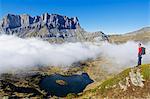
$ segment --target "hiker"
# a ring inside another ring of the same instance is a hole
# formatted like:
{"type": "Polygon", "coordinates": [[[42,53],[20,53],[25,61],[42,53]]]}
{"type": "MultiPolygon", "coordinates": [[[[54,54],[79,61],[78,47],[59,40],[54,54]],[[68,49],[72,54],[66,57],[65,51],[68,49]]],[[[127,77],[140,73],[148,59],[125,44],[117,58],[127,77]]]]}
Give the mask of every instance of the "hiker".
{"type": "Polygon", "coordinates": [[[141,65],[142,61],[142,55],[145,55],[145,48],[141,46],[141,43],[139,43],[138,54],[138,66],[141,65]]]}
{"type": "Polygon", "coordinates": [[[138,66],[141,65],[142,57],[142,50],[141,43],[139,43],[138,54],[138,66]]]}

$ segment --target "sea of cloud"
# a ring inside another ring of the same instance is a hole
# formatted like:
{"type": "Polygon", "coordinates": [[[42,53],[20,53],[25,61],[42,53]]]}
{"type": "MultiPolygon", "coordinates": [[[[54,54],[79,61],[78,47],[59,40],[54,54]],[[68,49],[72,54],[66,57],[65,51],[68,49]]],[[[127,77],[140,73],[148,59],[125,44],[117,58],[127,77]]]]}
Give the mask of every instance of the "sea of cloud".
{"type": "MultiPolygon", "coordinates": [[[[137,64],[138,43],[130,41],[126,43],[122,44],[112,44],[105,42],[100,44],[98,43],[89,43],[87,42],[83,43],[79,42],[75,43],[52,44],[46,41],[36,38],[29,38],[23,39],[15,36],[1,35],[0,36],[0,73],[11,72],[9,71],[18,70],[22,70],[26,68],[32,68],[38,66],[69,66],[74,63],[81,61],[84,61],[88,59],[94,59],[98,57],[105,58],[109,60],[113,63],[114,63],[113,67],[108,66],[107,70],[108,69],[116,69],[125,67],[136,66],[137,64]]],[[[149,63],[150,63],[150,43],[148,43],[143,45],[146,49],[146,55],[144,55],[142,59],[144,64],[149,63]]]]}

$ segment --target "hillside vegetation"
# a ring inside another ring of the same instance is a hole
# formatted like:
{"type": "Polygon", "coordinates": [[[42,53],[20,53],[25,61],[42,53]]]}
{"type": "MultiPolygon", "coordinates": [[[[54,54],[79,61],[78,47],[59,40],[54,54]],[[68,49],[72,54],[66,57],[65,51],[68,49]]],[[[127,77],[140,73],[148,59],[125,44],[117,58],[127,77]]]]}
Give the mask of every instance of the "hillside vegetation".
{"type": "Polygon", "coordinates": [[[88,99],[109,98],[113,98],[117,99],[124,98],[126,99],[127,98],[131,99],[136,98],[150,98],[150,64],[146,64],[139,67],[129,68],[114,76],[109,78],[101,83],[101,84],[96,87],[96,88],[88,90],[77,96],[69,94],[67,98],[73,98],[88,99]],[[134,80],[136,80],[135,79],[131,77],[136,73],[138,78],[136,79],[138,82],[137,86],[134,80]],[[140,75],[140,76],[137,75],[141,74],[140,75]],[[144,85],[141,85],[142,84],[144,85]]]}

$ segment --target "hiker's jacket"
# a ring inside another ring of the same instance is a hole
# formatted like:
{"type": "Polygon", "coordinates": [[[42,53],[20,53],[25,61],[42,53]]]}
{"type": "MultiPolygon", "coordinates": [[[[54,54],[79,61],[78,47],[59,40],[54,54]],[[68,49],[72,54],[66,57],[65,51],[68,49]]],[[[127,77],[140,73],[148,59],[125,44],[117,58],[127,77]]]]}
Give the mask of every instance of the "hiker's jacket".
{"type": "Polygon", "coordinates": [[[138,56],[141,56],[142,54],[142,47],[139,47],[138,52],[138,56]]]}

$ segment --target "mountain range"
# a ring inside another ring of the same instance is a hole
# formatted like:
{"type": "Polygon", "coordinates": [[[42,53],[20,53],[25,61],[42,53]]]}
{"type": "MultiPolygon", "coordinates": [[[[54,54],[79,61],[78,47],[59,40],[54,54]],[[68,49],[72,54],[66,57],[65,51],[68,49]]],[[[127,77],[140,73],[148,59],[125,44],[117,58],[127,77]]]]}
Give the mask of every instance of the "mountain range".
{"type": "MultiPolygon", "coordinates": [[[[29,71],[24,71],[11,73],[5,73],[0,75],[0,98],[41,98],[55,98],[53,99],[60,98],[55,96],[50,96],[48,92],[45,91],[40,88],[40,82],[43,78],[53,74],[61,74],[64,76],[69,76],[75,74],[79,74],[86,71],[94,81],[94,83],[90,85],[81,93],[77,94],[69,94],[63,99],[84,99],[82,98],[94,99],[111,98],[118,99],[123,98],[127,99],[127,98],[131,99],[136,98],[143,98],[147,99],[150,98],[150,68],[150,64],[145,64],[138,67],[129,68],[119,73],[120,74],[112,73],[112,74],[106,71],[103,67],[107,65],[111,67],[112,62],[104,57],[101,57],[94,59],[76,63],[71,65],[68,69],[66,68],[54,66],[41,67],[41,66],[36,67],[29,71]]],[[[6,15],[0,22],[0,34],[15,35],[21,38],[37,37],[50,42],[51,43],[75,42],[88,41],[108,41],[108,40],[112,43],[124,43],[131,40],[135,41],[148,42],[150,41],[150,27],[145,27],[139,30],[129,33],[117,35],[107,35],[100,31],[91,33],[84,30],[81,26],[77,17],[69,18],[69,17],[56,14],[50,14],[46,13],[38,16],[33,17],[27,14],[18,15],[10,14],[6,15]]],[[[56,83],[62,86],[68,83],[63,80],[56,80],[56,83]]],[[[110,56],[105,56],[108,57],[110,56]]]]}
{"type": "Polygon", "coordinates": [[[0,30],[1,34],[15,35],[22,38],[31,37],[37,37],[41,38],[50,42],[66,42],[66,41],[70,42],[87,41],[91,41],[95,40],[102,41],[108,40],[107,35],[106,35],[102,32],[97,32],[91,33],[87,32],[82,28],[81,27],[79,21],[77,17],[73,17],[69,18],[69,17],[56,14],[51,14],[45,13],[39,16],[35,16],[33,17],[27,14],[16,15],[12,14],[8,14],[1,20],[0,25],[0,30]]]}

